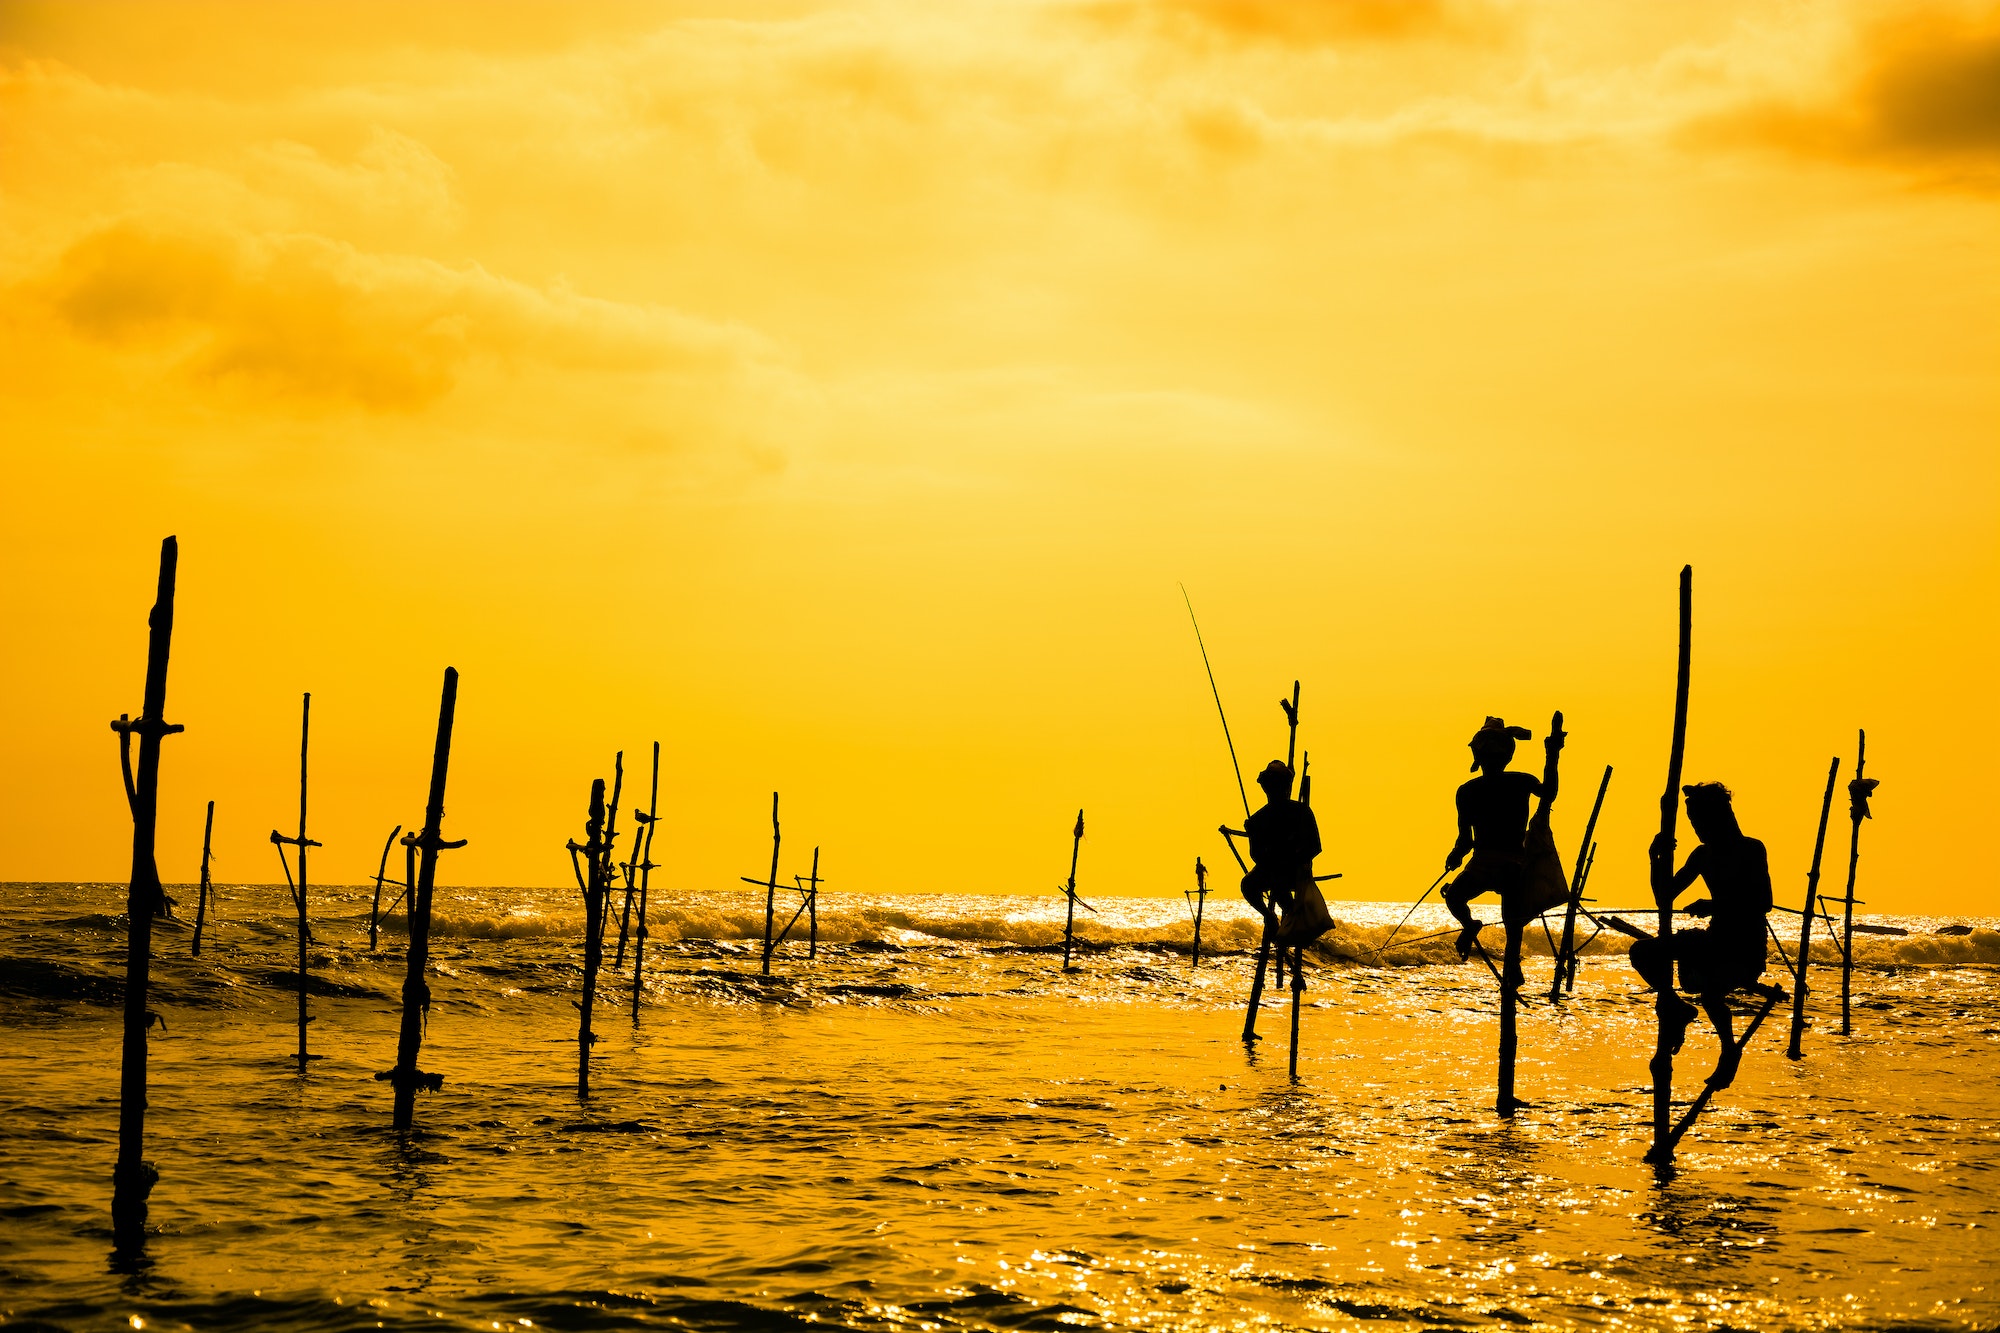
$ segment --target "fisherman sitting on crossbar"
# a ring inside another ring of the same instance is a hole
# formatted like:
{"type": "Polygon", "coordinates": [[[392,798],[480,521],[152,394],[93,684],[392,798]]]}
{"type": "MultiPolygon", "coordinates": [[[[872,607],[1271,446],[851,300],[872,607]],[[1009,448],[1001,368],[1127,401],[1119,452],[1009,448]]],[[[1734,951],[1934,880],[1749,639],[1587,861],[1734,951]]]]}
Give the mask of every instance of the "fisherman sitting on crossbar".
{"type": "MultiPolygon", "coordinates": [[[[1281,917],[1292,915],[1302,890],[1312,886],[1313,859],[1322,851],[1319,830],[1311,808],[1291,797],[1294,772],[1283,760],[1273,760],[1255,779],[1266,796],[1266,804],[1246,819],[1245,828],[1254,865],[1241,884],[1244,899],[1266,919],[1275,937],[1281,917]]],[[[1309,943],[1309,938],[1286,943],[1309,943]]]]}
{"type": "Polygon", "coordinates": [[[1773,906],[1766,848],[1761,841],[1743,835],[1733,811],[1729,789],[1717,782],[1684,786],[1686,814],[1700,842],[1677,874],[1672,867],[1674,840],[1666,834],[1657,835],[1651,847],[1651,879],[1656,900],[1666,909],[1698,877],[1705,881],[1711,898],[1690,904],[1688,914],[1711,918],[1710,926],[1676,930],[1666,938],[1634,939],[1629,957],[1638,974],[1658,991],[1671,1054],[1680,1052],[1686,1029],[1699,1012],[1707,1012],[1723,1047],[1715,1069],[1706,1082],[1718,1089],[1731,1085],[1741,1058],[1726,997],[1733,990],[1755,987],[1766,966],[1767,917],[1773,906]],[[1697,995],[1701,1009],[1687,1003],[1674,989],[1673,964],[1679,962],[1681,987],[1697,995]]]}
{"type": "MultiPolygon", "coordinates": [[[[1488,716],[1469,742],[1476,777],[1458,787],[1455,800],[1459,834],[1445,861],[1446,873],[1457,870],[1470,852],[1471,862],[1443,891],[1443,900],[1462,928],[1455,945],[1461,959],[1467,959],[1477,944],[1482,924],[1471,914],[1470,900],[1490,892],[1500,896],[1507,929],[1514,931],[1566,896],[1560,864],[1553,865],[1553,878],[1534,874],[1541,847],[1529,848],[1530,800],[1540,797],[1544,808],[1555,798],[1558,782],[1558,758],[1567,734],[1554,728],[1545,739],[1546,763],[1544,778],[1509,770],[1518,741],[1533,737],[1527,728],[1507,725],[1501,718],[1488,716]]],[[[1554,857],[1544,817],[1539,828],[1548,858],[1554,857]]],[[[1522,984],[1516,964],[1503,983],[1513,988],[1522,984]]]]}

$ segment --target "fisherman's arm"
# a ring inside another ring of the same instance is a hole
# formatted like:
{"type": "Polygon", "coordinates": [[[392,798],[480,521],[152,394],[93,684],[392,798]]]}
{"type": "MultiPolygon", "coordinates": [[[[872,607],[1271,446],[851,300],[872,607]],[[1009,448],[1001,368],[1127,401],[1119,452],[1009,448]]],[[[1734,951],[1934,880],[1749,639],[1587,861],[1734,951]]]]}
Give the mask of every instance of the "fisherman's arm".
{"type": "Polygon", "coordinates": [[[1678,873],[1673,872],[1672,861],[1675,841],[1671,835],[1663,833],[1656,836],[1649,850],[1651,858],[1651,882],[1656,901],[1663,907],[1669,906],[1701,874],[1705,858],[1703,846],[1696,848],[1678,873]]]}
{"type": "Polygon", "coordinates": [[[1445,870],[1449,872],[1458,868],[1473,845],[1473,830],[1465,790],[1462,786],[1456,800],[1458,819],[1458,836],[1445,862],[1445,870]]]}
{"type": "Polygon", "coordinates": [[[1545,751],[1545,768],[1537,793],[1545,807],[1556,799],[1559,786],[1559,757],[1565,743],[1567,733],[1562,728],[1562,714],[1558,711],[1553,717],[1551,729],[1544,741],[1545,751]]]}

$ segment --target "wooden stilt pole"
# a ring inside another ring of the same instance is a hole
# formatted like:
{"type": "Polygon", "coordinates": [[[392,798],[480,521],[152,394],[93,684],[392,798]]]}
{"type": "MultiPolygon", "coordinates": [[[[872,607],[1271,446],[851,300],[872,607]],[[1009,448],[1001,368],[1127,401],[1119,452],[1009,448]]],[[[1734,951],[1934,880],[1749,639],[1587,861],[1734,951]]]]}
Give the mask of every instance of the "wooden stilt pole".
{"type": "Polygon", "coordinates": [[[1862,820],[1871,817],[1868,801],[1878,782],[1865,778],[1865,729],[1859,732],[1857,761],[1854,780],[1850,784],[1850,815],[1852,824],[1849,861],[1844,909],[1842,956],[1842,1036],[1851,1035],[1851,984],[1853,968],[1853,916],[1858,867],[1859,841],[1862,820]]]}
{"type": "Polygon", "coordinates": [[[1840,760],[1836,755],[1830,763],[1808,879],[1794,979],[1793,1004],[1787,1057],[1794,1060],[1803,1059],[1802,1036],[1806,1026],[1805,1008],[1808,992],[1807,975],[1812,921],[1817,901],[1817,892],[1821,874],[1822,856],[1840,760]]]}
{"type": "Polygon", "coordinates": [[[817,889],[819,881],[818,868],[820,857],[820,848],[816,846],[813,853],[811,873],[808,882],[810,886],[806,896],[809,924],[809,959],[816,959],[817,947],[817,889]]]}
{"type": "Polygon", "coordinates": [[[1293,1081],[1297,1081],[1302,999],[1305,988],[1302,969],[1303,959],[1303,945],[1293,950],[1292,969],[1289,1062],[1289,1076],[1293,1081]]]}
{"type": "Polygon", "coordinates": [[[307,836],[307,817],[310,695],[308,691],[303,695],[301,728],[299,826],[297,837],[288,837],[273,829],[270,839],[286,866],[288,882],[291,886],[298,920],[297,1008],[298,1050],[296,1058],[301,1076],[308,1072],[309,1064],[307,1029],[313,1019],[308,1012],[308,951],[311,935],[308,919],[307,882],[308,878],[307,855],[309,848],[322,845],[307,836]],[[287,845],[297,848],[297,876],[294,884],[284,850],[287,845]]]}
{"type": "Polygon", "coordinates": [[[1504,923],[1504,948],[1500,992],[1496,1112],[1504,1118],[1512,1118],[1518,1104],[1515,1097],[1515,1071],[1517,1051],[1517,1024],[1518,988],[1507,980],[1518,975],[1521,963],[1523,927],[1520,923],[1504,923]]]}
{"type": "Polygon", "coordinates": [[[200,955],[207,908],[212,890],[210,876],[213,820],[215,803],[211,800],[207,804],[196,921],[192,941],[192,956],[200,955]]]}
{"type": "Polygon", "coordinates": [[[770,869],[767,881],[767,896],[762,963],[762,974],[769,977],[774,943],[773,938],[776,888],[781,838],[781,831],[779,819],[779,794],[774,791],[772,805],[773,848],[770,869]]]}
{"type": "MultiPolygon", "coordinates": [[[[1675,713],[1666,785],[1660,804],[1660,839],[1670,846],[1676,830],[1685,744],[1690,682],[1692,621],[1692,565],[1681,570],[1679,593],[1679,625],[1675,713]]],[[[1672,979],[1656,1000],[1657,1028],[1656,1049],[1650,1064],[1652,1081],[1654,1137],[1646,1160],[1662,1166],[1671,1162],[1674,1148],[1671,1119],[1672,1076],[1673,1072],[1669,1014],[1678,998],[1672,991],[1672,979]]],[[[1659,905],[1658,938],[1663,942],[1671,938],[1673,919],[1671,897],[1662,898],[1659,905]]],[[[1673,872],[1672,850],[1667,851],[1669,880],[1673,872]]]]}
{"type": "Polygon", "coordinates": [[[604,895],[604,904],[599,919],[600,963],[604,933],[608,929],[610,896],[617,882],[617,865],[615,857],[616,824],[622,796],[623,750],[614,753],[614,772],[607,809],[604,835],[600,856],[602,863],[602,891],[604,895]]]}
{"type": "Polygon", "coordinates": [[[1194,911],[1192,956],[1191,969],[1198,968],[1200,959],[1201,935],[1206,896],[1209,891],[1206,885],[1207,870],[1199,855],[1195,863],[1195,875],[1197,887],[1191,895],[1194,899],[1194,911]]]}
{"type": "Polygon", "coordinates": [[[643,952],[648,933],[646,918],[649,890],[650,870],[656,867],[651,860],[651,848],[657,823],[657,810],[659,767],[659,742],[655,741],[652,748],[652,773],[648,807],[644,813],[634,812],[634,820],[643,830],[643,849],[640,844],[642,834],[635,833],[634,852],[639,878],[638,903],[638,918],[634,943],[634,969],[632,985],[632,1020],[637,1024],[643,988],[643,952]]]}
{"type": "Polygon", "coordinates": [[[603,836],[605,823],[605,781],[600,778],[592,781],[585,841],[581,846],[572,839],[566,844],[585,907],[583,983],[581,997],[575,1002],[580,1014],[578,1041],[578,1095],[580,1100],[588,1097],[590,1050],[596,1039],[591,1027],[596,978],[602,959],[601,928],[608,888],[605,872],[607,857],[603,836]]]}
{"type": "Polygon", "coordinates": [[[152,919],[162,893],[155,856],[161,740],[184,729],[164,719],[177,575],[178,541],[169,535],[162,543],[155,602],[149,617],[149,648],[142,712],[136,721],[124,714],[110,725],[120,736],[121,769],[133,823],[132,859],[127,901],[128,935],[123,1007],[118,1153],[114,1169],[112,1206],[114,1257],[134,1258],[144,1243],[148,1194],[159,1176],[144,1158],[144,1126],[147,1103],[147,1030],[156,1017],[148,1009],[152,919]],[[136,776],[131,762],[131,738],[137,733],[140,742],[136,776]]]}
{"type": "MultiPolygon", "coordinates": [[[[1601,931],[1601,927],[1594,927],[1591,936],[1571,950],[1565,971],[1564,988],[1565,993],[1573,993],[1581,950],[1594,940],[1601,931]]],[[[1594,841],[1588,844],[1588,851],[1584,859],[1578,882],[1578,897],[1580,906],[1582,892],[1587,886],[1598,844],[1594,841]]]]}
{"type": "MultiPolygon", "coordinates": [[[[613,966],[615,971],[622,969],[631,926],[633,909],[637,891],[638,865],[641,855],[641,831],[635,833],[629,857],[622,867],[624,882],[624,897],[620,920],[620,927],[613,966]]],[[[633,816],[635,824],[644,824],[642,812],[635,811],[633,816]]]]}
{"type": "MultiPolygon", "coordinates": [[[[1717,1089],[1714,1083],[1705,1083],[1701,1091],[1666,1135],[1664,1153],[1657,1156],[1649,1153],[1648,1160],[1664,1164],[1671,1162],[1674,1150],[1709,1102],[1717,1089]]],[[[1754,988],[1761,994],[1764,1001],[1734,1045],[1739,1053],[1745,1049],[1761,1024],[1785,996],[1781,988],[1759,986],[1754,988]]]]}
{"type": "Polygon", "coordinates": [[[382,915],[381,904],[382,889],[386,879],[386,868],[387,858],[401,832],[400,824],[393,828],[391,833],[385,841],[374,880],[374,886],[369,933],[369,948],[371,952],[377,950],[380,919],[382,915]]]}
{"type": "Polygon", "coordinates": [[[425,979],[438,852],[466,846],[465,840],[445,841],[441,829],[454,723],[458,673],[451,667],[445,668],[424,827],[414,842],[420,860],[406,906],[408,942],[396,1065],[392,1070],[377,1074],[378,1081],[391,1081],[394,1091],[393,1126],[398,1132],[412,1129],[416,1093],[420,1087],[434,1092],[442,1088],[443,1074],[422,1072],[417,1065],[432,997],[425,979]]]}
{"type": "Polygon", "coordinates": [[[1593,845],[1594,833],[1613,771],[1611,765],[1606,765],[1573,869],[1571,893],[1565,912],[1563,930],[1557,956],[1550,994],[1551,1003],[1559,1001],[1565,989],[1573,989],[1575,969],[1575,933],[1577,917],[1581,903],[1589,851],[1593,845]]]}
{"type": "Polygon", "coordinates": [[[1068,971],[1071,967],[1074,927],[1074,911],[1077,900],[1076,885],[1076,873],[1081,841],[1084,831],[1083,812],[1080,808],[1073,831],[1072,863],[1065,889],[1067,907],[1064,939],[1063,970],[1068,971]]]}

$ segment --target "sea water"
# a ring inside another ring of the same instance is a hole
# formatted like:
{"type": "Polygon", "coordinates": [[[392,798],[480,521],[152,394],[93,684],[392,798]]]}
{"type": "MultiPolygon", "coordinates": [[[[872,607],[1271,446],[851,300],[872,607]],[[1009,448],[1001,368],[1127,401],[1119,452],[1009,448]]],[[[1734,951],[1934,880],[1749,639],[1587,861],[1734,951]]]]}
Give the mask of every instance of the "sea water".
{"type": "MultiPolygon", "coordinates": [[[[1186,907],[1175,899],[1101,900],[1082,916],[1074,971],[1061,971],[1062,899],[824,895],[812,958],[802,917],[761,976],[762,893],[655,892],[636,1016],[631,961],[601,976],[589,1099],[576,1095],[580,915],[573,890],[439,890],[424,1067],[446,1082],[418,1099],[416,1132],[391,1132],[389,1085],[404,961],[400,918],[370,951],[363,891],[312,889],[310,1073],[296,1067],[296,924],[284,887],[225,886],[196,960],[185,924],[156,931],[147,1155],[159,1170],[143,1257],[113,1259],[107,1202],[116,1143],[123,886],[6,885],[0,913],[0,1324],[10,1329],[1207,1328],[1971,1328],[2000,1326],[2000,923],[1940,936],[1941,920],[1870,916],[1909,935],[1858,937],[1853,1035],[1839,1036],[1838,970],[1815,966],[1804,1061],[1784,1058],[1788,1005],[1756,1035],[1734,1086],[1717,1095],[1666,1172],[1647,1165],[1654,1010],[1611,936],[1590,945],[1572,996],[1550,1004],[1548,940],[1530,933],[1514,1118],[1494,1114],[1497,988],[1486,965],[1456,959],[1441,912],[1423,908],[1384,951],[1403,906],[1336,903],[1340,926],[1307,960],[1296,1080],[1287,1073],[1291,991],[1268,990],[1255,1047],[1240,1039],[1256,935],[1248,909],[1219,895],[1208,904],[1197,968],[1186,907]]],[[[1676,1064],[1676,1101],[1697,1093],[1717,1047],[1701,1023],[1676,1064]]],[[[800,898],[780,892],[780,927],[800,898]]]]}

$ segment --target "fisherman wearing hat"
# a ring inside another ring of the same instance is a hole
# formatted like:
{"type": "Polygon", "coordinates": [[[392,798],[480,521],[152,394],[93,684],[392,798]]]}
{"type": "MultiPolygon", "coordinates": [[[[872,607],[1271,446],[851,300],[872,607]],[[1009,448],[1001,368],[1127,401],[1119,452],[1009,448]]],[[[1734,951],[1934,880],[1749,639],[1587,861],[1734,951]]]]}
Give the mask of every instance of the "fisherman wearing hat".
{"type": "Polygon", "coordinates": [[[1685,809],[1700,842],[1677,873],[1673,868],[1674,838],[1662,832],[1650,847],[1652,886],[1659,905],[1667,907],[1699,877],[1711,896],[1684,909],[1691,915],[1709,918],[1709,926],[1677,929],[1665,938],[1636,939],[1628,956],[1637,974],[1657,990],[1671,1054],[1680,1051],[1687,1028],[1699,1012],[1706,1012],[1721,1041],[1721,1056],[1707,1083],[1718,1089],[1730,1086],[1740,1060],[1726,998],[1730,991],[1756,984],[1767,964],[1766,938],[1773,901],[1765,844],[1744,834],[1733,811],[1731,791],[1718,781],[1684,786],[1685,809]],[[1696,994],[1701,1009],[1689,1004],[1674,987],[1674,963],[1678,961],[1681,987],[1696,994]]]}
{"type": "Polygon", "coordinates": [[[1254,868],[1242,880],[1243,897],[1276,928],[1276,917],[1292,911],[1300,884],[1312,884],[1312,862],[1322,849],[1316,820],[1310,807],[1290,797],[1294,773],[1284,761],[1274,760],[1256,777],[1267,803],[1244,821],[1254,868]]]}
{"type": "MultiPolygon", "coordinates": [[[[1470,853],[1470,863],[1444,890],[1442,899],[1463,928],[1455,944],[1462,959],[1470,956],[1482,925],[1470,912],[1470,899],[1492,891],[1501,896],[1503,915],[1513,929],[1521,913],[1509,910],[1510,899],[1522,898],[1529,867],[1527,848],[1531,798],[1542,797],[1543,809],[1556,798],[1557,757],[1566,736],[1558,722],[1544,742],[1548,757],[1544,778],[1508,770],[1518,741],[1532,738],[1528,728],[1506,725],[1501,718],[1488,716],[1470,741],[1473,769],[1480,775],[1461,785],[1456,794],[1459,834],[1445,862],[1446,872],[1457,870],[1470,853]]],[[[1507,985],[1519,985],[1519,975],[1507,977],[1507,985]]]]}

